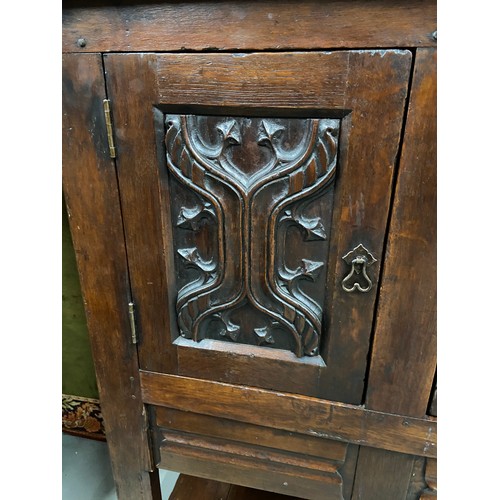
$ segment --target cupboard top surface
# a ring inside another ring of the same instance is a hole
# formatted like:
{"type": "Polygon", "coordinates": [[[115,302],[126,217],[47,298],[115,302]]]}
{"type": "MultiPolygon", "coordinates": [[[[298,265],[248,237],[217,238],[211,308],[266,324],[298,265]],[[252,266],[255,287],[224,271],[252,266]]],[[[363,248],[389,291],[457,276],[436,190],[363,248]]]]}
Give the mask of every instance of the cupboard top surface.
{"type": "Polygon", "coordinates": [[[138,52],[161,51],[247,51],[322,50],[345,48],[430,47],[436,46],[437,12],[435,0],[408,1],[404,0],[373,2],[362,0],[338,1],[290,1],[277,0],[260,2],[193,2],[165,3],[125,2],[84,2],[80,1],[64,2],[63,15],[62,52],[138,52]]]}

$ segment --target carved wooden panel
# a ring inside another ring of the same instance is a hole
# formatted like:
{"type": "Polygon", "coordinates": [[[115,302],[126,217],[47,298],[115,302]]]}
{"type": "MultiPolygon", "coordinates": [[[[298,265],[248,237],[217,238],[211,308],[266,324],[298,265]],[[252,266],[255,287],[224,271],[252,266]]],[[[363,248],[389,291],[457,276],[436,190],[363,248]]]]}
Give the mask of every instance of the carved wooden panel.
{"type": "Polygon", "coordinates": [[[177,320],[180,336],[198,341],[207,338],[291,350],[299,357],[317,355],[323,324],[323,310],[328,243],[330,237],[334,178],[336,173],[340,120],[328,118],[257,118],[167,114],[165,118],[165,142],[170,191],[170,207],[177,290],[176,305],[177,320]]]}
{"type": "MultiPolygon", "coordinates": [[[[235,484],[251,486],[256,484],[263,489],[302,498],[313,498],[317,500],[343,500],[349,498],[351,474],[350,467],[354,466],[348,443],[337,441],[325,442],[320,438],[242,422],[190,412],[181,411],[155,405],[153,443],[161,467],[182,472],[187,471],[199,477],[208,477],[219,480],[229,477],[235,484]]],[[[264,493],[257,490],[251,498],[261,498],[264,493]]],[[[198,499],[192,494],[188,497],[198,499]]]]}

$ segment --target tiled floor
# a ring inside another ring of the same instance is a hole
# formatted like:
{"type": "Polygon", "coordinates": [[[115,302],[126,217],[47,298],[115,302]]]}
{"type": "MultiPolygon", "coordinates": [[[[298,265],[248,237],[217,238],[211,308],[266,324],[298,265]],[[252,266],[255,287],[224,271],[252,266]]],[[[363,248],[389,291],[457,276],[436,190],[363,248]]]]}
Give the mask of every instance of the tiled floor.
{"type": "MultiPolygon", "coordinates": [[[[62,441],[62,500],[117,500],[111,469],[110,461],[106,443],[98,441],[63,434],[62,441]]],[[[179,473],[161,470],[160,475],[162,498],[168,500],[177,479],[179,473]]]]}

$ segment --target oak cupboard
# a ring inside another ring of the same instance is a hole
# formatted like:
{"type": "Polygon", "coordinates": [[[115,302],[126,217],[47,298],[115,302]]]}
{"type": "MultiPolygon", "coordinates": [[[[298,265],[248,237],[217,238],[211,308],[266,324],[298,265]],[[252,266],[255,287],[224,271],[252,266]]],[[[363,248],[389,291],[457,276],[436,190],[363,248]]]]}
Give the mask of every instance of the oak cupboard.
{"type": "Polygon", "coordinates": [[[413,499],[436,497],[435,203],[436,199],[436,5],[428,1],[188,2],[64,3],[63,8],[63,183],[81,281],[114,475],[120,500],[159,498],[158,466],[203,478],[309,499],[413,499]]]}

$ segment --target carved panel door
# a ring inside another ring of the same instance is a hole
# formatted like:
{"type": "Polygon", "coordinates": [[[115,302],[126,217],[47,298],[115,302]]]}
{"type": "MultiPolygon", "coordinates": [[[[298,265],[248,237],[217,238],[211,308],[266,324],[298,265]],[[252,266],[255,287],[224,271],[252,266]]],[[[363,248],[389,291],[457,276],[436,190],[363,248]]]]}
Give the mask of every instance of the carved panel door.
{"type": "Polygon", "coordinates": [[[131,283],[131,299],[135,302],[140,369],[144,370],[271,389],[355,404],[362,402],[376,295],[391,196],[394,166],[398,152],[412,53],[403,50],[318,52],[314,53],[194,54],[112,54],[104,56],[108,94],[111,100],[117,147],[117,166],[131,283]]]}

